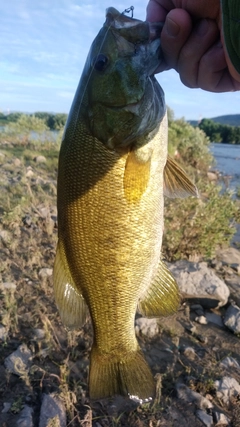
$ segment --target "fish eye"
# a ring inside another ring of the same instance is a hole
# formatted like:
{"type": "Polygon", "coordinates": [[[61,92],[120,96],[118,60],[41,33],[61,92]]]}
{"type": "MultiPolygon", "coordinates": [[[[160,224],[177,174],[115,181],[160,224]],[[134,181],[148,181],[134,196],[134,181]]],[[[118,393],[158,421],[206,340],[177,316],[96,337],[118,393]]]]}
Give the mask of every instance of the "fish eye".
{"type": "Polygon", "coordinates": [[[94,68],[98,71],[104,71],[108,63],[108,58],[107,56],[103,54],[98,54],[94,59],[92,64],[94,68]]]}

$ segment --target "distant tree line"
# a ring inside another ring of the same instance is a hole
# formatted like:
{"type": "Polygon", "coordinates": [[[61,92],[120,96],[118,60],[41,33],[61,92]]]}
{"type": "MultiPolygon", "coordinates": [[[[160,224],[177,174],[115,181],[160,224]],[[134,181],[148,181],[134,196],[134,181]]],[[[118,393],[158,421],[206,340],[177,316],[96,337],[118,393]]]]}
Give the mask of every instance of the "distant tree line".
{"type": "MultiPolygon", "coordinates": [[[[61,113],[54,114],[45,112],[37,112],[33,114],[28,115],[31,117],[35,117],[40,119],[44,121],[45,125],[51,130],[59,130],[65,125],[67,117],[67,114],[61,113]]],[[[3,126],[8,124],[17,122],[19,119],[23,114],[24,113],[17,112],[11,113],[6,115],[0,112],[0,126],[3,126]]]]}
{"type": "Polygon", "coordinates": [[[217,123],[210,119],[204,119],[206,118],[202,119],[199,125],[198,125],[200,129],[202,129],[210,139],[212,143],[213,142],[226,143],[233,144],[240,144],[240,126],[235,126],[225,125],[218,123],[217,123]]]}
{"type": "MultiPolygon", "coordinates": [[[[221,124],[209,119],[203,118],[198,126],[209,137],[211,142],[227,143],[232,144],[240,144],[240,126],[233,126],[221,124]]],[[[67,114],[61,113],[56,113],[56,114],[45,112],[37,112],[28,116],[35,117],[42,120],[47,127],[51,130],[59,130],[63,128],[66,122],[67,118],[67,114]]],[[[8,124],[17,122],[20,118],[24,114],[20,112],[15,112],[8,114],[4,114],[0,112],[0,126],[8,125],[8,124]]],[[[171,113],[169,117],[171,123],[171,113]]]]}

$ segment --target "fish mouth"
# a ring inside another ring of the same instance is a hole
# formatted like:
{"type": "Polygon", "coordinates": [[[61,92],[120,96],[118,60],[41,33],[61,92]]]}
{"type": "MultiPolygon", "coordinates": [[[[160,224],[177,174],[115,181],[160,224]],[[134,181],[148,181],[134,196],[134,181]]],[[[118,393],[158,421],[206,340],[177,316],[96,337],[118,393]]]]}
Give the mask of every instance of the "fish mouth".
{"type": "MultiPolygon", "coordinates": [[[[146,102],[146,100],[148,100],[147,105],[148,103],[148,108],[151,108],[151,101],[153,97],[149,95],[148,91],[144,91],[141,97],[140,97],[135,101],[123,104],[117,105],[113,105],[110,103],[101,103],[101,106],[110,110],[115,111],[124,111],[131,112],[138,115],[140,110],[146,102]]],[[[151,84],[151,89],[152,87],[152,82],[151,84]]]]}
{"type": "Polygon", "coordinates": [[[131,111],[139,107],[142,103],[144,99],[145,95],[144,93],[141,98],[140,98],[134,102],[132,102],[124,104],[118,105],[114,105],[106,103],[101,103],[101,105],[105,108],[110,109],[115,111],[119,111],[124,110],[131,111]]]}
{"type": "Polygon", "coordinates": [[[106,108],[114,110],[127,110],[131,111],[132,109],[136,108],[141,104],[141,100],[131,103],[117,106],[116,106],[104,104],[101,105],[104,106],[106,108]]]}

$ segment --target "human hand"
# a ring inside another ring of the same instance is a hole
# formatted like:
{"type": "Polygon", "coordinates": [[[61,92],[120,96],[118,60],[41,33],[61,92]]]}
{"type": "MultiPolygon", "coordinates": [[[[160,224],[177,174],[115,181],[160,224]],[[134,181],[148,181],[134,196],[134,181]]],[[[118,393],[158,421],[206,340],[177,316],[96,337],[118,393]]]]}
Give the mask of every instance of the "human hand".
{"type": "Polygon", "coordinates": [[[222,30],[220,4],[220,0],[150,0],[147,7],[147,20],[154,22],[165,21],[161,36],[161,44],[163,55],[163,59],[158,71],[163,71],[172,68],[177,70],[183,83],[190,88],[200,88],[214,92],[223,92],[240,90],[240,76],[231,63],[226,50],[222,30]]]}

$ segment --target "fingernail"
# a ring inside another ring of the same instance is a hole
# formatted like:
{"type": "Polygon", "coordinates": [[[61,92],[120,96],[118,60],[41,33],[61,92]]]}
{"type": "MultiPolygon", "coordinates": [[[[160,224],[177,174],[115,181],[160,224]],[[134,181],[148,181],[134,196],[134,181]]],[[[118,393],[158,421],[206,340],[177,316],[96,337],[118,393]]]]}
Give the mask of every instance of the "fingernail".
{"type": "Polygon", "coordinates": [[[207,33],[209,24],[208,23],[207,19],[202,19],[198,24],[196,28],[196,31],[199,36],[203,36],[207,33]]]}
{"type": "Polygon", "coordinates": [[[176,22],[169,18],[167,18],[166,27],[167,27],[167,31],[168,35],[172,37],[176,37],[178,34],[180,30],[180,27],[176,22]]]}

